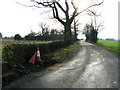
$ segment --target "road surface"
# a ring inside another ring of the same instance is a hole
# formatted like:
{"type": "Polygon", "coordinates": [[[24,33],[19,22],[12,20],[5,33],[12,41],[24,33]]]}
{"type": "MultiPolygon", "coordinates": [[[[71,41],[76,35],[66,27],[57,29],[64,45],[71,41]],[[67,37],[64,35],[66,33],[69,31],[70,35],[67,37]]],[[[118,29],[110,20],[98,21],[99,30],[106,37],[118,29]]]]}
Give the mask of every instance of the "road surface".
{"type": "Polygon", "coordinates": [[[56,67],[55,66],[51,69],[48,69],[42,72],[30,74],[23,78],[17,81],[12,83],[5,88],[118,88],[118,55],[105,49],[86,42],[81,42],[80,48],[79,49],[75,56],[64,62],[56,67]]]}

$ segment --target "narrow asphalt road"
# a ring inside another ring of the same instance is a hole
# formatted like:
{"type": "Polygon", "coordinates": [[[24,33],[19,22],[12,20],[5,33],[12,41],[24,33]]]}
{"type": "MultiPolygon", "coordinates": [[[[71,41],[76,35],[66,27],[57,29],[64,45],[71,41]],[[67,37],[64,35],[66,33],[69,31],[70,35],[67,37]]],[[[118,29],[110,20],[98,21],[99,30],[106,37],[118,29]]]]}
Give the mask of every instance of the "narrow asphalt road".
{"type": "Polygon", "coordinates": [[[78,51],[75,56],[69,59],[69,62],[67,59],[67,62],[64,62],[56,67],[55,66],[51,69],[46,70],[43,72],[36,73],[30,74],[23,78],[17,81],[10,84],[11,85],[6,86],[6,88],[118,88],[118,55],[117,55],[114,53],[102,48],[86,42],[81,42],[80,47],[78,51]]]}

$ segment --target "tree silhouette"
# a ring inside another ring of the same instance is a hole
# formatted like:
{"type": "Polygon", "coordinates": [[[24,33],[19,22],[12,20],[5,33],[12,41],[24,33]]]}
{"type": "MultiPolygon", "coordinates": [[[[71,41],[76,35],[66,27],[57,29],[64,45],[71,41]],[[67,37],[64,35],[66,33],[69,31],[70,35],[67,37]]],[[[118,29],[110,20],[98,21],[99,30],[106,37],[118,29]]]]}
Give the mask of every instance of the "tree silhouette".
{"type": "Polygon", "coordinates": [[[102,16],[99,14],[98,15],[96,11],[87,10],[91,13],[88,13],[88,15],[93,17],[92,19],[91,17],[91,22],[90,22],[94,28],[94,30],[96,30],[99,34],[100,31],[104,29],[103,24],[103,22],[97,22],[97,18],[102,16]]]}
{"type": "Polygon", "coordinates": [[[2,33],[0,33],[0,38],[2,38],[2,33]]]}
{"type": "Polygon", "coordinates": [[[104,23],[100,22],[101,23],[97,22],[97,17],[98,17],[101,15],[96,13],[98,12],[87,10],[91,13],[88,13],[88,15],[94,17],[90,19],[92,20],[91,21],[90,24],[86,24],[84,28],[84,33],[86,37],[86,41],[88,41],[96,43],[97,41],[97,37],[99,32],[105,28],[103,28],[103,24],[104,23]]]}
{"type": "Polygon", "coordinates": [[[72,5],[74,10],[72,14],[73,15],[70,15],[70,11],[71,9],[69,3],[68,4],[67,0],[64,0],[64,6],[61,6],[63,5],[59,2],[55,0],[50,1],[46,0],[41,0],[43,1],[39,0],[41,1],[32,0],[32,1],[37,3],[38,5],[42,5],[42,6],[51,8],[53,12],[53,17],[59,21],[64,27],[64,40],[69,44],[74,40],[72,40],[71,25],[75,17],[82,13],[90,8],[94,6],[98,6],[102,4],[104,0],[103,1],[99,3],[95,3],[89,6],[80,12],[78,12],[78,7],[76,6],[75,5],[73,1],[74,0],[71,1],[71,5],[72,5]],[[59,11],[60,13],[60,10],[63,12],[65,17],[61,17],[59,11]]]}
{"type": "Polygon", "coordinates": [[[72,27],[74,31],[74,38],[73,36],[74,41],[77,41],[78,29],[81,23],[77,22],[80,21],[78,19],[74,19],[74,21],[72,27]]]}
{"type": "Polygon", "coordinates": [[[15,40],[22,40],[22,37],[18,34],[17,33],[14,37],[15,40]]]}
{"type": "Polygon", "coordinates": [[[39,26],[42,30],[42,35],[46,34],[45,33],[45,31],[46,33],[49,27],[46,23],[41,22],[39,25],[39,26]]]}
{"type": "Polygon", "coordinates": [[[36,33],[31,30],[31,33],[30,33],[24,37],[26,40],[35,40],[36,38],[36,33]]]}

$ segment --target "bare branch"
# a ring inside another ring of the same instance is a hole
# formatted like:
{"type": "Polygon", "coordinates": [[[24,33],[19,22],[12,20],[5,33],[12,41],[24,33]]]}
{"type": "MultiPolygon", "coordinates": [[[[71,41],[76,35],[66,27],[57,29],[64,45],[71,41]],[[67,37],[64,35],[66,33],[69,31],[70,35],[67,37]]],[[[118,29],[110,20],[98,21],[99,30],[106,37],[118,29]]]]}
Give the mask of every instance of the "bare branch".
{"type": "Polygon", "coordinates": [[[78,9],[78,7],[75,7],[74,2],[73,4],[73,0],[71,2],[71,3],[74,9],[78,9]]]}
{"type": "Polygon", "coordinates": [[[93,15],[97,17],[101,15],[100,14],[96,14],[96,12],[94,11],[92,11],[88,9],[89,12],[93,14],[91,15],[92,14],[87,14],[91,16],[93,15]]]}
{"type": "Polygon", "coordinates": [[[104,0],[100,3],[96,4],[94,4],[88,7],[80,12],[76,14],[76,16],[82,13],[92,7],[101,5],[102,3],[103,5],[104,0]]]}
{"type": "Polygon", "coordinates": [[[52,6],[54,2],[53,3],[49,2],[39,2],[34,0],[32,1],[38,3],[36,4],[41,4],[42,6],[49,7],[53,8],[53,6],[52,6]]]}
{"type": "Polygon", "coordinates": [[[65,11],[61,5],[57,2],[56,3],[63,12],[65,13],[65,11]]]}
{"type": "Polygon", "coordinates": [[[99,23],[99,24],[96,28],[98,32],[99,32],[104,29],[105,29],[103,24],[101,23],[99,23]],[[102,28],[100,30],[100,27],[104,27],[102,28]]]}
{"type": "Polygon", "coordinates": [[[76,16],[77,10],[75,8],[75,11],[73,13],[71,19],[70,17],[70,22],[71,24],[76,16]]]}
{"type": "Polygon", "coordinates": [[[103,28],[99,30],[98,33],[104,29],[106,28],[103,28]]]}
{"type": "Polygon", "coordinates": [[[65,2],[66,8],[67,13],[69,9],[69,7],[68,2],[65,2]]]}
{"type": "Polygon", "coordinates": [[[36,3],[41,5],[45,7],[49,7],[52,8],[53,12],[53,15],[55,19],[56,19],[63,24],[64,24],[64,22],[61,18],[60,20],[58,12],[56,5],[57,4],[62,11],[65,12],[65,11],[62,7],[58,2],[51,2],[45,1],[47,2],[40,2],[32,0],[34,1],[32,2],[36,2],[36,3]]]}
{"type": "Polygon", "coordinates": [[[53,12],[53,17],[56,18],[55,12],[54,8],[52,8],[53,12]]]}
{"type": "Polygon", "coordinates": [[[26,7],[33,7],[42,8],[44,7],[40,7],[35,5],[27,5],[17,2],[16,3],[26,7]]]}
{"type": "Polygon", "coordinates": [[[54,15],[54,19],[55,18],[60,22],[63,24],[64,24],[64,21],[61,19],[59,17],[58,11],[56,7],[55,3],[53,3],[54,5],[53,11],[54,15]]]}

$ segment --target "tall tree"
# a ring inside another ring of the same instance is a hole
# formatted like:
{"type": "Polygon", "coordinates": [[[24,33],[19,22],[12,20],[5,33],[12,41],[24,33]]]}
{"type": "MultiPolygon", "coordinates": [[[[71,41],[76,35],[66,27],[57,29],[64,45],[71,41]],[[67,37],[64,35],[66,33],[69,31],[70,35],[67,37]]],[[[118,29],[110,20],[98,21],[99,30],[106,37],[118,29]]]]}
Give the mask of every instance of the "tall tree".
{"type": "Polygon", "coordinates": [[[14,37],[15,40],[22,40],[22,37],[18,34],[17,33],[14,37]]]}
{"type": "Polygon", "coordinates": [[[0,38],[2,38],[2,33],[0,33],[0,38]]]}
{"type": "Polygon", "coordinates": [[[98,22],[97,19],[99,17],[101,17],[101,14],[97,14],[97,12],[95,11],[87,10],[91,13],[88,13],[89,16],[91,16],[91,22],[90,22],[94,28],[94,30],[96,30],[99,34],[100,31],[104,29],[103,22],[104,21],[98,22]]]}
{"type": "Polygon", "coordinates": [[[84,33],[86,36],[86,41],[88,41],[96,43],[97,42],[97,38],[99,37],[97,37],[99,32],[105,28],[103,28],[103,24],[104,23],[100,22],[101,23],[97,22],[97,17],[98,17],[101,15],[96,13],[98,12],[92,11],[89,10],[90,14],[89,12],[89,16],[92,16],[94,18],[91,18],[91,20],[90,24],[86,24],[86,26],[84,28],[84,33]]]}
{"type": "Polygon", "coordinates": [[[31,30],[31,33],[30,33],[24,37],[26,40],[35,40],[36,36],[36,33],[31,30]]]}
{"type": "Polygon", "coordinates": [[[41,1],[31,0],[37,3],[38,5],[42,5],[42,6],[51,8],[53,12],[53,17],[59,21],[64,27],[65,31],[64,29],[64,39],[68,44],[72,42],[72,38],[71,35],[72,37],[71,29],[71,25],[75,17],[82,13],[90,8],[94,6],[98,6],[102,4],[104,0],[102,2],[93,4],[89,6],[80,12],[78,12],[78,7],[76,6],[75,5],[73,1],[74,0],[71,0],[71,5],[72,5],[74,10],[71,16],[70,13],[71,12],[69,12],[71,8],[70,9],[70,5],[67,0],[64,0],[65,6],[62,6],[62,4],[56,0],[49,1],[47,0],[41,0],[43,1],[39,0],[41,1]],[[60,15],[59,11],[60,13],[59,9],[64,13],[65,17],[62,17],[61,19],[60,15]]]}
{"type": "Polygon", "coordinates": [[[45,33],[45,31],[46,33],[49,27],[46,23],[41,22],[39,25],[40,28],[41,26],[42,31],[42,35],[46,34],[45,33]]]}
{"type": "Polygon", "coordinates": [[[77,22],[80,20],[74,19],[73,26],[72,27],[74,30],[74,38],[73,36],[74,41],[77,41],[78,29],[81,23],[77,22]]]}

